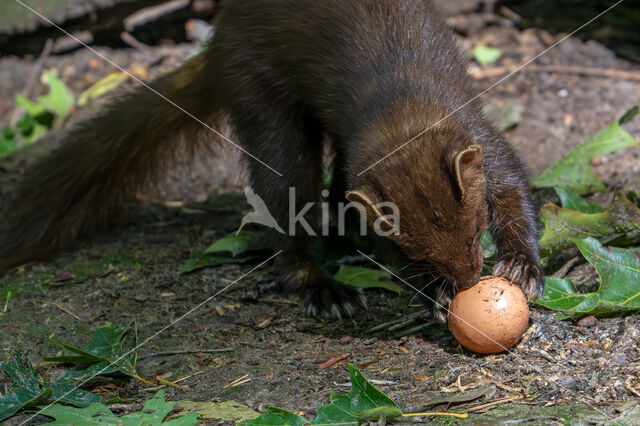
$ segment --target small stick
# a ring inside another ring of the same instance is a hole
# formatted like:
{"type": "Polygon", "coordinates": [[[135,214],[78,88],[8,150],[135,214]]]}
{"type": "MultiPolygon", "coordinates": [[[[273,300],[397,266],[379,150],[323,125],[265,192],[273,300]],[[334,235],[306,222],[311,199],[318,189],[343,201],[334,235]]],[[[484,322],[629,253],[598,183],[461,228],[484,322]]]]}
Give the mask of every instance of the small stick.
{"type": "Polygon", "coordinates": [[[422,310],[420,311],[412,313],[391,321],[379,324],[367,330],[367,333],[381,330],[389,326],[392,326],[396,324],[401,322],[410,320],[415,318],[428,311],[426,310],[422,310]]]}
{"type": "Polygon", "coordinates": [[[576,66],[560,65],[529,65],[522,68],[521,64],[483,69],[478,69],[471,72],[471,76],[478,80],[487,78],[500,76],[504,74],[509,74],[521,70],[529,72],[550,72],[572,74],[579,74],[587,76],[601,77],[636,81],[640,81],[640,72],[626,71],[613,69],[593,68],[576,66]]]}
{"type": "MultiPolygon", "coordinates": [[[[137,50],[144,52],[149,52],[150,47],[136,39],[133,35],[123,30],[120,35],[123,42],[124,42],[131,47],[137,50]]],[[[167,207],[173,207],[172,205],[167,207]]]]}
{"type": "MultiPolygon", "coordinates": [[[[201,374],[206,370],[202,370],[192,374],[184,377],[174,381],[173,384],[176,384],[195,376],[201,374]]],[[[145,388],[145,390],[157,390],[165,387],[168,385],[160,385],[162,386],[157,386],[149,388],[145,388]]]]}
{"type": "Polygon", "coordinates": [[[270,299],[258,298],[260,299],[255,299],[259,302],[267,303],[280,304],[285,304],[297,306],[299,303],[295,301],[286,299],[270,299]]]}
{"type": "Polygon", "coordinates": [[[325,369],[345,359],[350,356],[350,353],[347,353],[340,356],[332,358],[319,365],[320,370],[321,369],[325,369]]]}
{"type": "Polygon", "coordinates": [[[490,408],[496,405],[504,403],[511,402],[523,399],[527,398],[526,397],[525,395],[520,395],[512,397],[506,398],[501,399],[488,403],[473,407],[468,409],[469,412],[473,412],[480,411],[485,409],[490,408]]]}
{"type": "Polygon", "coordinates": [[[184,390],[184,387],[183,387],[179,385],[174,382],[169,381],[159,376],[155,376],[154,378],[156,381],[158,383],[165,386],[169,386],[182,391],[184,390]]]}
{"type": "Polygon", "coordinates": [[[57,308],[71,316],[77,320],[82,322],[86,322],[90,321],[88,319],[84,319],[80,317],[71,311],[69,309],[58,303],[52,302],[45,302],[45,305],[48,305],[53,306],[57,308]]]}
{"type": "Polygon", "coordinates": [[[429,322],[407,329],[399,333],[394,334],[393,336],[396,337],[402,337],[406,335],[412,334],[422,330],[425,329],[432,327],[437,321],[429,321],[429,322]]]}
{"type": "Polygon", "coordinates": [[[191,1],[192,0],[174,0],[158,5],[142,9],[136,12],[124,19],[123,24],[126,31],[131,32],[137,27],[151,21],[156,20],[175,11],[188,7],[191,1]]]}
{"type": "Polygon", "coordinates": [[[412,413],[402,414],[401,417],[405,417],[428,416],[448,416],[457,418],[462,419],[468,418],[468,414],[464,413],[459,413],[437,412],[424,412],[422,413],[412,413]]]}
{"type": "Polygon", "coordinates": [[[552,275],[552,278],[556,278],[560,279],[564,278],[574,265],[580,261],[580,258],[577,256],[571,259],[564,264],[561,268],[552,275]]]}
{"type": "Polygon", "coordinates": [[[222,348],[220,349],[210,349],[188,350],[180,350],[159,352],[151,353],[142,355],[138,357],[138,360],[161,356],[166,356],[187,354],[208,353],[213,353],[230,352],[235,350],[232,348],[222,348]]]}
{"type": "Polygon", "coordinates": [[[230,383],[229,383],[223,387],[225,389],[230,387],[234,387],[248,382],[252,380],[251,379],[248,374],[245,375],[237,379],[230,383]]]}

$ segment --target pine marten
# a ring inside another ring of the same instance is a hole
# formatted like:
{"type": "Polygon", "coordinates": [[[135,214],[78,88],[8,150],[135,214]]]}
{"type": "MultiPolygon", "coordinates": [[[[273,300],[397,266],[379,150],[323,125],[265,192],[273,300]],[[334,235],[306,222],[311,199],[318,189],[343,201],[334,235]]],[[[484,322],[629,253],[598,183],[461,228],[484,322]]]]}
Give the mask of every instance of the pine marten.
{"type": "MultiPolygon", "coordinates": [[[[223,115],[229,117],[241,147],[282,175],[249,157],[252,189],[261,196],[278,222],[287,224],[289,187],[296,187],[296,207],[318,200],[322,178],[323,137],[330,139],[335,153],[335,169],[331,191],[366,204],[368,212],[386,221],[376,204],[381,201],[395,202],[400,212],[399,234],[389,236],[410,258],[436,268],[448,280],[459,285],[473,285],[483,266],[480,236],[488,227],[499,249],[499,260],[492,272],[518,283],[530,298],[542,295],[545,280],[539,264],[534,213],[524,170],[512,147],[487,123],[476,100],[451,114],[476,94],[467,74],[467,60],[460,52],[453,35],[427,0],[225,0],[217,19],[216,34],[205,52],[150,85],[157,93],[143,87],[114,100],[97,115],[75,126],[65,137],[67,141],[25,175],[0,224],[0,270],[63,251],[114,217],[123,202],[170,165],[168,159],[185,148],[197,155],[211,134],[198,120],[214,125],[223,115]],[[368,168],[419,134],[415,139],[372,167],[368,168]]],[[[304,300],[308,314],[329,313],[336,317],[350,316],[358,305],[367,306],[360,290],[338,283],[319,266],[310,235],[301,231],[294,236],[282,237],[279,247],[284,249],[283,282],[304,300]]]]}

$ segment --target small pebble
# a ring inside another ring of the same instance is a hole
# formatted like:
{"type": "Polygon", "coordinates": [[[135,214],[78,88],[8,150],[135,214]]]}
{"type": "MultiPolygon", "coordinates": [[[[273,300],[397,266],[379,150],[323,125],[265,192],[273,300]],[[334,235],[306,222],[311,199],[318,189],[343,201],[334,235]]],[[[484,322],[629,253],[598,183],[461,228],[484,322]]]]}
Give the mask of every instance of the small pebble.
{"type": "Polygon", "coordinates": [[[596,318],[593,316],[587,316],[578,321],[578,326],[585,327],[593,327],[597,326],[598,322],[596,318]]]}

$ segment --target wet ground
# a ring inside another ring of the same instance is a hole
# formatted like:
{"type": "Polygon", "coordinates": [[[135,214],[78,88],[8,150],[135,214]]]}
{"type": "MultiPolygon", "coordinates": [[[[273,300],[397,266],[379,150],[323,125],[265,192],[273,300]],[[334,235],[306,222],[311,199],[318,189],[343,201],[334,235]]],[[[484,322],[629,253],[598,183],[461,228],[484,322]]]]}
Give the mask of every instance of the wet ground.
{"type": "MultiPolygon", "coordinates": [[[[306,318],[299,302],[273,290],[277,272],[271,263],[259,268],[180,320],[187,312],[261,263],[226,265],[178,276],[177,271],[195,246],[201,248],[238,227],[245,206],[241,194],[219,195],[203,206],[138,208],[122,231],[104,235],[50,261],[23,266],[0,278],[0,296],[13,292],[7,312],[0,315],[0,359],[5,359],[15,347],[29,348],[29,357],[44,374],[58,375],[57,367],[41,362],[41,357],[59,352],[56,338],[84,345],[96,327],[107,322],[124,325],[135,319],[140,343],[180,318],[140,348],[139,374],[145,378],[157,375],[173,381],[186,377],[181,389],[167,388],[167,400],[219,401],[234,400],[257,410],[274,405],[300,412],[312,419],[318,402],[328,403],[329,392],[347,393],[348,372],[345,363],[354,363],[406,412],[433,409],[428,402],[482,390],[482,398],[435,409],[470,413],[469,422],[491,422],[515,419],[538,423],[572,421],[637,423],[640,419],[640,361],[638,317],[601,319],[590,327],[553,319],[560,314],[533,307],[525,338],[509,353],[482,357],[461,349],[445,327],[421,315],[397,330],[368,331],[379,325],[425,309],[409,288],[399,296],[381,291],[368,291],[369,309],[341,322],[306,318]],[[62,272],[75,274],[73,280],[55,283],[53,278],[62,272]],[[251,380],[243,385],[224,388],[227,384],[247,374],[251,380]],[[152,353],[178,350],[193,353],[146,357],[152,353]],[[321,364],[337,356],[344,359],[323,369],[321,364]],[[401,335],[418,324],[421,330],[401,335]],[[196,352],[224,348],[227,352],[196,352]]],[[[603,68],[640,73],[640,66],[618,58],[601,44],[569,38],[534,62],[538,65],[568,65],[566,72],[519,72],[482,95],[485,102],[497,107],[511,101],[520,107],[520,124],[506,133],[535,174],[640,102],[640,79],[583,75],[581,68],[603,68]]],[[[564,37],[533,29],[522,31],[508,25],[491,25],[471,30],[461,41],[466,48],[482,43],[502,48],[502,58],[490,68],[522,64],[564,37]]],[[[191,167],[186,174],[174,173],[163,188],[150,192],[149,199],[201,201],[210,194],[231,191],[236,187],[203,167],[191,167]]],[[[113,70],[88,50],[40,59],[42,69],[54,69],[77,94],[113,70]]],[[[122,49],[98,48],[101,53],[130,70],[140,69],[152,76],[178,64],[196,45],[154,47],[144,52],[122,49]]],[[[13,94],[22,91],[36,58],[2,57],[0,63],[0,123],[7,124],[13,112],[13,94]]],[[[640,150],[633,149],[603,158],[596,170],[610,187],[640,190],[640,150]]],[[[84,387],[110,398],[145,399],[155,394],[154,387],[132,380],[99,378],[84,387]]],[[[0,163],[0,197],[7,193],[26,165],[43,150],[33,149],[0,163]]],[[[563,273],[585,285],[597,284],[598,278],[589,266],[579,262],[563,273]]],[[[507,74],[492,76],[480,69],[479,88],[489,88],[507,74]]],[[[631,134],[640,139],[640,119],[624,126],[631,134]]],[[[44,90],[38,82],[30,90],[33,96],[44,90]]],[[[225,176],[237,175],[235,166],[228,166],[225,176]]],[[[28,417],[21,414],[8,423],[19,423],[28,417]]],[[[140,408],[136,403],[124,407],[125,412],[140,408]]],[[[545,271],[551,276],[562,261],[545,271]]],[[[456,15],[450,19],[469,20],[470,16],[456,15]]],[[[52,136],[44,147],[56,145],[52,136]]],[[[539,201],[545,201],[546,193],[538,193],[539,201]]]]}

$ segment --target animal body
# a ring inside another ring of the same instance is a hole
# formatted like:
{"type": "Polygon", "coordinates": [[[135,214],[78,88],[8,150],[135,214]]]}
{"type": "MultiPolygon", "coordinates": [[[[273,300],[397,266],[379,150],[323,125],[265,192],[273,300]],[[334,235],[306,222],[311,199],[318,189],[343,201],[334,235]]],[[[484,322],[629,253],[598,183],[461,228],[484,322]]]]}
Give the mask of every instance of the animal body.
{"type": "MultiPolygon", "coordinates": [[[[348,194],[349,200],[360,202],[385,225],[399,227],[399,233],[388,236],[410,259],[434,266],[445,278],[461,286],[475,283],[482,266],[481,233],[489,228],[500,253],[494,272],[519,284],[530,298],[541,296],[545,281],[539,264],[534,213],[523,167],[510,145],[484,120],[478,101],[467,102],[476,94],[467,74],[467,64],[454,38],[428,0],[225,0],[216,24],[216,34],[206,52],[152,83],[150,87],[193,115],[189,116],[144,86],[111,102],[101,113],[79,124],[65,136],[66,142],[25,176],[0,222],[0,270],[57,253],[111,220],[126,200],[170,165],[171,155],[189,149],[195,156],[206,144],[211,133],[198,120],[214,125],[224,115],[230,118],[238,143],[261,162],[248,158],[252,190],[262,198],[278,223],[287,224],[289,187],[296,188],[296,208],[319,199],[322,172],[323,139],[327,136],[336,155],[331,194],[348,194]],[[383,201],[393,203],[399,208],[401,223],[391,224],[376,205],[383,201]]],[[[366,301],[359,290],[338,283],[319,266],[311,235],[299,229],[294,236],[279,234],[284,284],[303,299],[308,313],[348,316],[366,301]]],[[[318,212],[313,210],[307,214],[310,223],[318,212]]]]}

